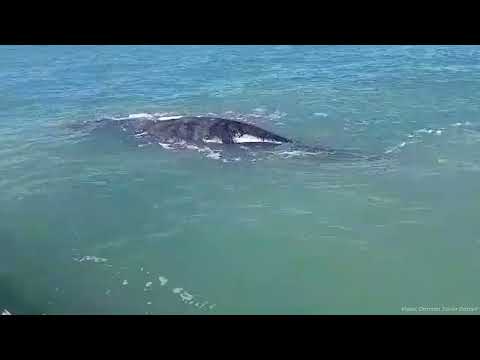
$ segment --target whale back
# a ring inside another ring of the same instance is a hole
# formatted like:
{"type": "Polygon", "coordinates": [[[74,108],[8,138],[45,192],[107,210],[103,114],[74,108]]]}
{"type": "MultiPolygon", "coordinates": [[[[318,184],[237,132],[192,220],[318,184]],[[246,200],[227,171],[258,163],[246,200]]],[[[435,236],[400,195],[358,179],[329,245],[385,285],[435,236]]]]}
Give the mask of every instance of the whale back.
{"type": "Polygon", "coordinates": [[[182,118],[166,120],[134,119],[126,120],[121,124],[124,130],[131,131],[137,134],[141,134],[145,133],[159,141],[182,141],[198,143],[205,143],[214,142],[224,144],[238,144],[247,145],[251,143],[265,143],[278,144],[291,142],[291,140],[250,124],[228,119],[204,117],[182,117],[182,118]]]}

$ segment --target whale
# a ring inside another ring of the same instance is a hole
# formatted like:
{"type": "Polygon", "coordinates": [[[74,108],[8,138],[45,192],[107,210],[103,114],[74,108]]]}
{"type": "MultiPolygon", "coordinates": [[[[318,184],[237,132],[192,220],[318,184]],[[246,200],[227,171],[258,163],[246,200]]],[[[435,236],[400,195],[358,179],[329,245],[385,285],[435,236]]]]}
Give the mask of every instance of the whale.
{"type": "Polygon", "coordinates": [[[257,126],[240,121],[217,117],[193,116],[182,116],[164,120],[145,118],[133,118],[117,120],[107,119],[96,120],[97,124],[104,128],[110,128],[115,127],[136,138],[148,139],[156,142],[165,143],[175,143],[184,142],[192,144],[204,144],[241,145],[245,146],[254,145],[267,145],[274,146],[293,142],[291,139],[281,136],[257,126]]]}
{"type": "Polygon", "coordinates": [[[201,116],[173,116],[166,118],[159,118],[147,114],[143,116],[137,116],[125,118],[106,118],[74,125],[78,129],[100,130],[107,131],[115,130],[144,143],[152,144],[157,143],[166,149],[170,149],[174,146],[183,149],[198,149],[218,150],[223,152],[238,153],[239,149],[254,150],[273,150],[278,147],[285,149],[283,153],[290,154],[314,155],[318,157],[353,160],[358,159],[375,159],[358,152],[344,149],[335,149],[320,145],[307,145],[285,136],[280,135],[252,124],[237,120],[219,117],[201,116]]]}

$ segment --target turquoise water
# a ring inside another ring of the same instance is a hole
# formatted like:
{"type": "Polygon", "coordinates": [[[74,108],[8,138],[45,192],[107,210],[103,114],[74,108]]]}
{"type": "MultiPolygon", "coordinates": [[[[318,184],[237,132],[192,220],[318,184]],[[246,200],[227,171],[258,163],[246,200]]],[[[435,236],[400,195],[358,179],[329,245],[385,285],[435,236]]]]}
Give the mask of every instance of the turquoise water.
{"type": "Polygon", "coordinates": [[[480,244],[478,218],[480,211],[480,46],[0,46],[0,308],[18,314],[381,314],[434,313],[478,313],[480,294],[476,277],[480,270],[480,244]],[[301,154],[280,155],[249,161],[224,162],[195,151],[168,151],[159,146],[140,147],[114,134],[77,134],[66,125],[106,117],[123,117],[143,113],[161,116],[213,114],[253,122],[275,132],[311,144],[321,144],[385,155],[382,161],[325,161],[301,154]]]}

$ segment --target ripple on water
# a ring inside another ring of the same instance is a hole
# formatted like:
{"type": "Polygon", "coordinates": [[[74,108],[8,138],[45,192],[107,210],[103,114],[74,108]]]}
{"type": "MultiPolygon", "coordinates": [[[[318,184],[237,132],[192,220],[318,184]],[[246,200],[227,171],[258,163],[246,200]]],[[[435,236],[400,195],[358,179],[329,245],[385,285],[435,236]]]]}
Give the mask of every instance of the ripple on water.
{"type": "MultiPolygon", "coordinates": [[[[206,300],[202,300],[200,296],[196,295],[182,287],[174,286],[173,283],[170,287],[170,291],[181,303],[192,306],[200,310],[207,311],[212,311],[217,305],[206,300]]],[[[94,256],[74,256],[74,260],[78,262],[84,262],[103,263],[107,261],[107,259],[101,258],[94,256]]],[[[122,272],[128,271],[127,267],[111,265],[114,277],[120,276],[122,272]],[[120,271],[116,270],[120,268],[120,271]]],[[[158,275],[158,280],[161,288],[169,287],[168,285],[172,282],[168,278],[163,275],[158,275]]],[[[153,287],[154,281],[148,280],[144,283],[143,290],[150,293],[154,290],[153,287]]],[[[148,271],[142,266],[138,269],[146,276],[150,276],[150,271],[148,271]]],[[[125,278],[121,283],[121,287],[125,287],[131,283],[125,278]]],[[[107,289],[105,295],[109,296],[113,290],[107,289]]],[[[150,300],[145,304],[149,305],[153,305],[153,301],[150,300]]],[[[135,287],[130,288],[134,289],[135,287]]],[[[51,302],[52,306],[53,302],[51,302]]]]}

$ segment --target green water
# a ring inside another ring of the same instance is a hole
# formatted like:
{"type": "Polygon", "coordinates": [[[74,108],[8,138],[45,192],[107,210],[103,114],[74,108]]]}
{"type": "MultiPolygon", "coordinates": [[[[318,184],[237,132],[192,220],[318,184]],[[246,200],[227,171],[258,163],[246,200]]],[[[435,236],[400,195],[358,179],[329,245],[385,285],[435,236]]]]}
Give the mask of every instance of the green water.
{"type": "Polygon", "coordinates": [[[475,58],[479,47],[390,47],[155,47],[99,47],[1,48],[0,77],[5,95],[1,103],[0,146],[0,306],[15,314],[412,314],[403,307],[417,308],[417,313],[478,313],[480,291],[475,280],[480,268],[480,244],[478,218],[480,211],[480,134],[477,126],[479,79],[475,58]],[[274,131],[310,143],[323,143],[385,155],[380,161],[324,161],[306,156],[273,156],[252,161],[221,162],[194,151],[165,151],[159,146],[140,147],[115,133],[78,135],[63,126],[68,123],[93,119],[101,116],[156,111],[194,114],[211,112],[224,116],[252,119],[274,131]],[[474,308],[453,311],[421,310],[444,306],[474,308]]]}

